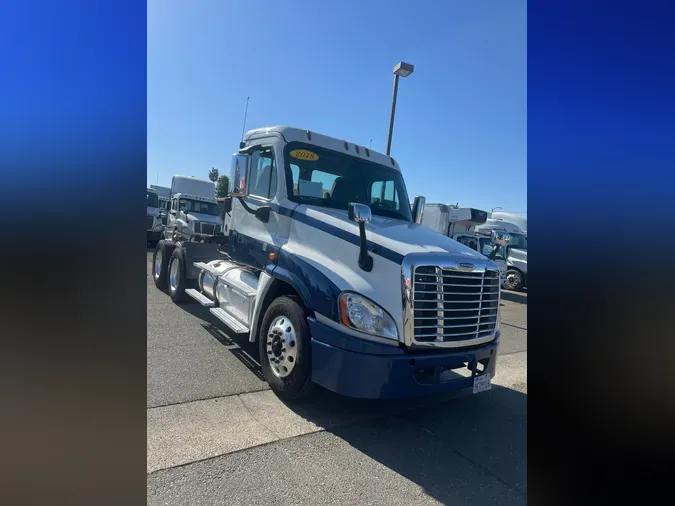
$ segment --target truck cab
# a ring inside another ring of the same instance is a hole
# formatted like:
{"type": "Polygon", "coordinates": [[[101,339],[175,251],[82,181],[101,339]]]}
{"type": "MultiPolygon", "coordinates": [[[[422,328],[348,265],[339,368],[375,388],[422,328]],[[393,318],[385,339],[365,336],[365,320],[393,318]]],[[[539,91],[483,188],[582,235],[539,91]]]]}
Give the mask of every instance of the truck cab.
{"type": "Polygon", "coordinates": [[[147,242],[152,248],[156,245],[160,238],[162,229],[160,214],[158,193],[153,188],[147,188],[147,200],[146,204],[147,208],[147,222],[146,226],[147,234],[147,242]]]}
{"type": "Polygon", "coordinates": [[[506,270],[503,287],[510,290],[521,290],[527,287],[527,235],[519,226],[502,218],[496,219],[492,218],[487,220],[484,224],[476,228],[477,233],[484,237],[489,237],[493,231],[504,232],[510,234],[510,241],[501,254],[506,258],[506,270]]]}
{"type": "Polygon", "coordinates": [[[499,336],[499,267],[471,248],[423,227],[424,197],[416,197],[411,210],[403,176],[395,159],[347,141],[296,128],[281,126],[252,130],[246,134],[232,160],[229,194],[222,207],[225,245],[196,244],[182,240],[161,242],[153,259],[153,276],[158,287],[165,288],[176,302],[184,300],[183,294],[201,303],[229,329],[257,343],[264,377],[278,396],[291,400],[306,397],[316,384],[343,395],[366,398],[402,397],[469,388],[476,392],[488,389],[495,373],[499,336]]]}
{"type": "Polygon", "coordinates": [[[171,194],[168,206],[164,237],[175,241],[182,240],[208,241],[222,233],[222,228],[220,216],[220,210],[215,199],[215,186],[212,181],[183,176],[174,176],[172,180],[171,194]]]}

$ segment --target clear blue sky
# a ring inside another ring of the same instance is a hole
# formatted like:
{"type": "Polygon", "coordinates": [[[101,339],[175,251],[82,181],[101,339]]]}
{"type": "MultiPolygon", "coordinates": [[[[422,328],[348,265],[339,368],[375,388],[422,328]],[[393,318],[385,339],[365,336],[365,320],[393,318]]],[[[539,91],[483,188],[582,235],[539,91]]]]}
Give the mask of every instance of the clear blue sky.
{"type": "Polygon", "coordinates": [[[392,152],[402,168],[411,200],[416,193],[426,196],[428,202],[457,203],[487,210],[500,205],[505,211],[527,212],[527,8],[525,0],[365,1],[288,1],[148,0],[148,184],[169,185],[173,173],[205,177],[212,166],[228,174],[230,158],[240,141],[246,98],[251,96],[246,129],[282,124],[305,128],[364,145],[384,153],[393,80],[392,68],[400,59],[415,65],[414,74],[400,81],[392,152]]]}

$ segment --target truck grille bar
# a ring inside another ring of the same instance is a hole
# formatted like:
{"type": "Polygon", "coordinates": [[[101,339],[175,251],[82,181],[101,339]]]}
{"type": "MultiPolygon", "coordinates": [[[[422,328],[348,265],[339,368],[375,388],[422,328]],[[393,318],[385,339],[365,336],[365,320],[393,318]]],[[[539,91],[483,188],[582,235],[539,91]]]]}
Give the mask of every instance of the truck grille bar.
{"type": "Polygon", "coordinates": [[[209,223],[199,222],[196,227],[196,232],[207,235],[215,235],[220,233],[221,229],[220,225],[211,224],[209,223]]]}
{"type": "Polygon", "coordinates": [[[412,343],[421,345],[432,344],[447,346],[453,343],[469,346],[477,344],[494,335],[496,330],[500,297],[500,285],[499,270],[472,271],[468,272],[436,266],[415,266],[412,270],[412,343]]]}

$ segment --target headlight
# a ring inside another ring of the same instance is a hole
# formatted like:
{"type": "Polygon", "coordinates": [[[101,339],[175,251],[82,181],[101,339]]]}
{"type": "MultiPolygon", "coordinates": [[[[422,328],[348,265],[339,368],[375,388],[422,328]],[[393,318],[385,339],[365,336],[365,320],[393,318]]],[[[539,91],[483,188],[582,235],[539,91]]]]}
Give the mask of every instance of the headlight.
{"type": "Polygon", "coordinates": [[[341,322],[345,325],[356,330],[381,337],[398,340],[398,335],[396,327],[393,319],[384,309],[365,297],[354,293],[347,292],[341,295],[339,305],[341,322]]]}

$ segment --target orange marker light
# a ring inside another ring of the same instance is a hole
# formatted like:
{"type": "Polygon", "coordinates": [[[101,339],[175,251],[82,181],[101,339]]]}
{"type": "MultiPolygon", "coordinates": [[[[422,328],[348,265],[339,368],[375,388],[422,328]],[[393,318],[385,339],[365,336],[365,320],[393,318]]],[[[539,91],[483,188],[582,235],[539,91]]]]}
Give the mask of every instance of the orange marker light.
{"type": "Polygon", "coordinates": [[[276,254],[272,252],[268,256],[268,258],[272,261],[276,260],[276,254]]]}
{"type": "Polygon", "coordinates": [[[340,315],[342,323],[347,326],[351,328],[351,323],[349,320],[348,312],[347,303],[348,294],[343,294],[341,298],[339,303],[340,307],[340,315]]]}

